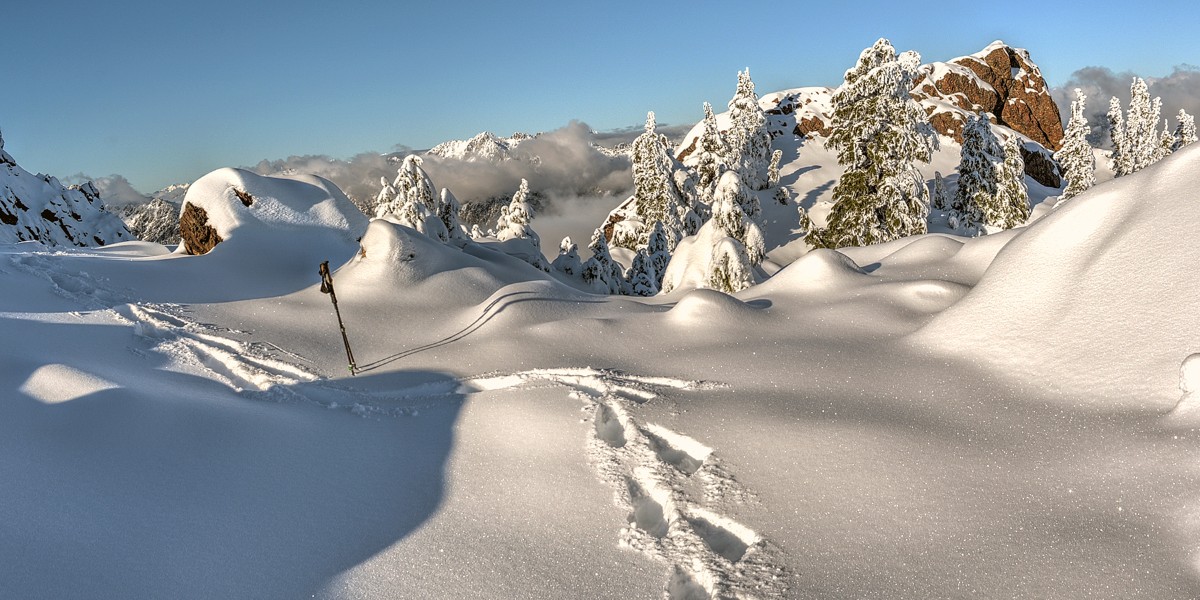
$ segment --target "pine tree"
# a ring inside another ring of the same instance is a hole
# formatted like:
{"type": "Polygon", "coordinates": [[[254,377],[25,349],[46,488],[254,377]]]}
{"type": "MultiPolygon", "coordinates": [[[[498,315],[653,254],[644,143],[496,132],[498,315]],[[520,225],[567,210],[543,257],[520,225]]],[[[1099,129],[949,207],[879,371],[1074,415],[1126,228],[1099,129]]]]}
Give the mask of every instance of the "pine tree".
{"type": "Polygon", "coordinates": [[[946,210],[950,208],[950,201],[943,177],[939,171],[935,171],[931,201],[932,208],[939,210],[946,210]]]}
{"type": "Polygon", "coordinates": [[[1146,83],[1140,78],[1134,78],[1130,91],[1131,96],[1130,105],[1125,121],[1126,133],[1126,145],[1129,155],[1129,173],[1136,172],[1152,164],[1158,152],[1159,140],[1157,129],[1161,107],[1161,98],[1150,99],[1146,83]]]}
{"type": "Polygon", "coordinates": [[[720,175],[727,167],[726,161],[730,152],[719,131],[716,119],[710,103],[704,102],[704,109],[703,130],[697,143],[698,147],[696,169],[698,179],[697,184],[701,200],[707,204],[711,204],[711,196],[720,175]]]}
{"type": "Polygon", "coordinates": [[[1024,224],[1030,214],[1028,191],[1025,181],[1025,166],[1020,150],[1020,142],[1016,135],[1011,135],[1003,145],[1003,162],[996,171],[998,176],[996,200],[993,214],[985,214],[986,224],[1006,229],[1010,229],[1024,224]]]}
{"type": "Polygon", "coordinates": [[[577,276],[582,274],[583,264],[578,254],[578,248],[569,236],[563,238],[560,244],[560,252],[551,265],[553,269],[571,276],[577,276]]]}
{"type": "Polygon", "coordinates": [[[1171,154],[1177,143],[1176,138],[1169,127],[1169,122],[1164,119],[1164,128],[1159,139],[1159,145],[1155,157],[1155,161],[1160,160],[1171,154]]]}
{"type": "Polygon", "coordinates": [[[376,215],[380,217],[391,215],[398,223],[445,242],[449,239],[449,232],[438,216],[441,210],[432,182],[421,167],[422,159],[414,154],[405,157],[395,179],[390,185],[381,180],[384,186],[377,198],[376,215]]]}
{"type": "Polygon", "coordinates": [[[738,85],[734,95],[728,103],[731,126],[728,133],[729,155],[726,162],[737,171],[745,184],[756,191],[768,188],[769,176],[768,172],[771,153],[771,137],[766,128],[766,115],[759,105],[757,96],[748,69],[738,73],[738,85]]]}
{"type": "Polygon", "coordinates": [[[459,216],[461,209],[461,205],[455,196],[446,188],[442,188],[440,195],[440,201],[438,207],[439,213],[438,215],[448,232],[449,239],[458,242],[462,242],[466,240],[467,236],[459,220],[459,216]]]}
{"type": "Polygon", "coordinates": [[[731,237],[724,237],[717,242],[713,249],[707,283],[710,288],[727,293],[735,293],[753,285],[753,273],[749,258],[744,247],[731,237]]]}
{"type": "Polygon", "coordinates": [[[1177,151],[1181,148],[1191,144],[1197,141],[1197,132],[1194,117],[1181,109],[1177,116],[1177,126],[1174,135],[1176,142],[1171,151],[1177,151]]]}
{"type": "Polygon", "coordinates": [[[743,184],[736,171],[727,171],[722,176],[714,196],[712,222],[724,235],[733,239],[742,245],[750,265],[755,266],[761,263],[765,255],[765,243],[762,232],[755,219],[761,211],[757,198],[754,193],[743,184]]]}
{"type": "Polygon", "coordinates": [[[777,149],[772,153],[768,171],[768,185],[770,188],[779,184],[780,176],[779,168],[782,155],[782,151],[777,149]]]}
{"type": "Polygon", "coordinates": [[[665,138],[657,133],[654,112],[648,112],[644,133],[635,139],[632,149],[635,207],[640,226],[636,232],[636,239],[631,236],[613,240],[614,245],[621,245],[633,249],[646,244],[653,224],[661,222],[664,226],[672,246],[686,235],[686,227],[681,217],[692,203],[682,195],[675,182],[675,162],[665,138]]]}
{"type": "Polygon", "coordinates": [[[628,286],[632,295],[645,296],[652,296],[658,293],[659,289],[658,281],[661,276],[656,273],[650,256],[646,248],[641,248],[635,255],[631,266],[627,273],[628,286]]]}
{"type": "Polygon", "coordinates": [[[1095,157],[1091,146],[1086,139],[1090,130],[1085,113],[1087,96],[1077,87],[1075,91],[1076,98],[1071,104],[1071,116],[1060,148],[1053,156],[1062,168],[1067,184],[1060,199],[1068,199],[1091,188],[1095,183],[1095,157]]]}
{"type": "Polygon", "coordinates": [[[956,193],[951,206],[950,221],[955,228],[967,234],[982,234],[990,216],[996,214],[998,177],[996,163],[1002,161],[1004,154],[990,126],[989,116],[985,113],[977,117],[969,116],[963,130],[963,139],[958,170],[959,174],[956,193]]]}
{"type": "Polygon", "coordinates": [[[593,254],[584,265],[582,271],[582,279],[586,282],[602,288],[609,294],[620,294],[626,289],[625,280],[619,264],[612,259],[606,239],[601,229],[595,229],[589,247],[593,254]]]}
{"type": "Polygon", "coordinates": [[[513,239],[530,239],[536,247],[540,247],[540,239],[530,226],[533,216],[533,210],[528,202],[529,188],[527,180],[522,179],[518,189],[514,194],[506,210],[502,210],[503,228],[498,227],[496,238],[502,241],[513,239]]]}
{"type": "Polygon", "coordinates": [[[873,46],[863,51],[856,66],[846,72],[844,84],[833,95],[832,132],[825,146],[836,152],[844,172],[833,192],[834,205],[830,212],[826,229],[809,234],[809,244],[831,248],[879,243],[927,232],[928,191],[915,162],[928,162],[938,142],[924,111],[909,94],[919,63],[919,55],[911,51],[898,56],[888,40],[881,39],[873,46]]]}
{"type": "Polygon", "coordinates": [[[1110,99],[1109,110],[1107,114],[1112,149],[1110,158],[1111,162],[1110,166],[1117,178],[1131,173],[1130,151],[1126,125],[1121,108],[1120,100],[1115,96],[1110,99]]]}
{"type": "Polygon", "coordinates": [[[661,289],[664,274],[671,258],[671,251],[665,231],[660,223],[655,225],[645,249],[655,273],[655,290],[661,289]]]}

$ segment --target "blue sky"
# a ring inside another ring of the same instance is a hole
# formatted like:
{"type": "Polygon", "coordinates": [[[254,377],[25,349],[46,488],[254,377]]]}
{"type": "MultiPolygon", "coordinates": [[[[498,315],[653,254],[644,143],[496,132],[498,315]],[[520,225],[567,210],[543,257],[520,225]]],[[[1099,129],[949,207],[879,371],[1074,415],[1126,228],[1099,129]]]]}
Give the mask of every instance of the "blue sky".
{"type": "Polygon", "coordinates": [[[1193,34],[1172,34],[1200,22],[1199,2],[1166,2],[1125,15],[1128,4],[1092,2],[1082,9],[1056,2],[944,3],[904,7],[904,3],[629,2],[545,3],[256,2],[251,7],[224,0],[184,3],[166,1],[68,2],[41,0],[5,7],[0,32],[5,59],[0,100],[0,126],[9,152],[27,169],[61,176],[122,174],[143,191],[194,179],[213,169],[306,153],[346,157],[365,151],[387,151],[399,144],[420,148],[487,130],[502,134],[556,129],[577,118],[598,131],[636,125],[653,109],[660,123],[690,123],[702,117],[701,102],[722,106],[734,90],[737,70],[749,66],[759,93],[804,85],[836,85],[861,50],[886,36],[900,49],[916,49],[927,62],[975,52],[996,38],[1029,50],[1052,86],[1064,83],[1077,68],[1099,66],[1151,76],[1167,75],[1175,65],[1200,63],[1200,45],[1193,34]]]}

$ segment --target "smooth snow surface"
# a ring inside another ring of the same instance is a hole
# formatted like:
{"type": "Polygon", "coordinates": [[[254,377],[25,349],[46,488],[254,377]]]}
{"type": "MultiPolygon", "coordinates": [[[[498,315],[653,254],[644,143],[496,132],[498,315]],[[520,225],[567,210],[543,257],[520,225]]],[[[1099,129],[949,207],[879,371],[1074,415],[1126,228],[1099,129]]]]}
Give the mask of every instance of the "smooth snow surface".
{"type": "MultiPolygon", "coordinates": [[[[486,244],[446,245],[386,221],[343,222],[340,195],[318,180],[281,180],[222,170],[190,187],[187,199],[209,205],[227,240],[205,256],[186,256],[146,242],[64,252],[29,243],[0,246],[0,441],[0,598],[1084,598],[1200,598],[1200,440],[1177,385],[1196,389],[1197,313],[1192,236],[1199,227],[1200,152],[1190,150],[1067,201],[1025,229],[970,239],[935,233],[872,247],[780,255],[764,282],[734,296],[697,288],[645,299],[587,295],[486,244]],[[328,259],[360,374],[351,377],[330,298],[318,289],[317,264],[328,259]],[[263,212],[241,205],[229,188],[245,185],[263,212]]],[[[763,208],[768,220],[792,208],[763,208]]]]}

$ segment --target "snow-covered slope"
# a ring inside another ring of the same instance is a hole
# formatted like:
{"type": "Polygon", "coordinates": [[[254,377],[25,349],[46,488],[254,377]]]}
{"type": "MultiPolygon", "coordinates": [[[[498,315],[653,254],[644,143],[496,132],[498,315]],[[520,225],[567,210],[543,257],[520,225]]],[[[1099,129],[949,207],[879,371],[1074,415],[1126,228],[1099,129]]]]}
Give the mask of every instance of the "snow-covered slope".
{"type": "Polygon", "coordinates": [[[3,148],[3,138],[0,136],[0,243],[10,243],[18,241],[39,241],[49,245],[96,246],[133,239],[119,217],[104,210],[98,191],[90,182],[77,186],[63,186],[56,178],[46,175],[33,175],[21,168],[3,148]]]}
{"type": "Polygon", "coordinates": [[[1200,280],[1191,274],[1200,257],[1192,243],[1200,219],[1200,148],[1187,148],[1142,172],[1104,183],[1076,197],[1021,233],[1005,248],[969,296],[930,324],[920,335],[923,342],[941,351],[975,356],[995,370],[1023,380],[1037,380],[1069,397],[1116,397],[1133,406],[1168,408],[1177,400],[1178,368],[1184,357],[1200,348],[1200,280]]]}

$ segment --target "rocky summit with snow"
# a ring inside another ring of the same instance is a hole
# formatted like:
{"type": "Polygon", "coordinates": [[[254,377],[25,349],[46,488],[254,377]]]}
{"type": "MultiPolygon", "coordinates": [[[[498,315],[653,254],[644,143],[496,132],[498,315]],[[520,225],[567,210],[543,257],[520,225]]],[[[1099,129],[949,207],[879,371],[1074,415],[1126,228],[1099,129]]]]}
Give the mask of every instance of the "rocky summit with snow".
{"type": "MultiPolygon", "coordinates": [[[[24,243],[7,219],[0,243],[0,336],[0,411],[0,598],[575,598],[1184,599],[1200,597],[1200,281],[1192,272],[1200,257],[1200,150],[1183,118],[1176,143],[1155,143],[1128,126],[1114,156],[1086,145],[1079,121],[1054,131],[1029,53],[996,44],[971,57],[926,65],[882,39],[863,52],[839,89],[801,88],[759,95],[744,71],[724,111],[711,109],[681,145],[659,134],[653,113],[629,149],[633,192],[588,235],[559,242],[542,238],[528,180],[519,180],[490,231],[462,225],[458,199],[412,155],[381,186],[376,218],[369,219],[327,178],[217,169],[188,186],[178,214],[179,245],[127,240],[94,248],[24,243]],[[1074,187],[1038,183],[1021,150],[1052,150],[1074,187]]],[[[65,196],[48,179],[27,175],[0,149],[8,180],[29,213],[65,196]]],[[[1150,98],[1135,96],[1127,123],[1156,121],[1150,98]]],[[[483,136],[467,145],[490,157],[503,141],[483,136]]],[[[445,150],[467,165],[465,145],[445,150]]]]}
{"type": "Polygon", "coordinates": [[[54,177],[41,174],[33,175],[19,166],[13,157],[4,150],[3,140],[0,136],[0,243],[11,243],[21,241],[35,241],[50,245],[81,246],[97,246],[135,239],[118,216],[105,210],[98,191],[91,181],[77,186],[65,186],[54,177]]]}

